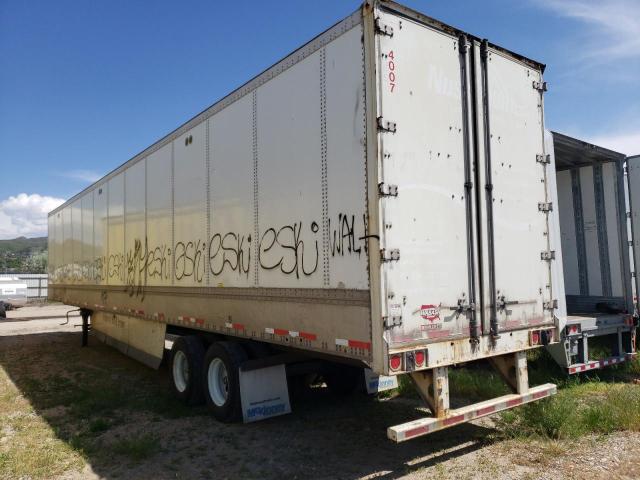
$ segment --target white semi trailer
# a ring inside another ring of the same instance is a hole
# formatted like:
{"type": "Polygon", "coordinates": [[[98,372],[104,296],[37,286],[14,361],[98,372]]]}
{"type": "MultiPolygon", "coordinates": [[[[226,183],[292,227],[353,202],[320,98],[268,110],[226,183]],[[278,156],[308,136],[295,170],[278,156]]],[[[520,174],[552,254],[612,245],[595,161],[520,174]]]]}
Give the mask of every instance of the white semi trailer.
{"type": "MultiPolygon", "coordinates": [[[[548,345],[547,349],[558,363],[571,375],[620,363],[636,357],[637,298],[634,293],[635,286],[632,281],[633,233],[627,226],[627,217],[635,218],[634,209],[627,210],[625,162],[632,162],[623,154],[556,132],[547,132],[547,150],[554,156],[558,194],[556,207],[559,213],[561,237],[561,255],[553,265],[554,269],[562,271],[564,293],[557,289],[559,300],[556,316],[568,315],[561,342],[548,345]],[[597,358],[591,354],[589,340],[599,338],[602,349],[608,355],[597,358]]],[[[633,198],[638,197],[638,187],[629,189],[633,198]]],[[[629,180],[638,176],[633,166],[629,180]]]]}
{"type": "Polygon", "coordinates": [[[176,395],[191,404],[205,399],[217,419],[246,421],[289,411],[282,378],[318,364],[330,387],[348,389],[366,366],[379,375],[409,375],[434,416],[388,428],[389,438],[402,441],[551,395],[556,385],[528,386],[526,351],[558,340],[562,321],[554,316],[557,300],[551,267],[559,233],[553,203],[555,168],[544,144],[543,65],[392,2],[366,1],[361,8],[142,152],[49,214],[50,298],[81,307],[85,321],[101,338],[154,367],[162,361],[166,338],[174,339],[169,366],[176,395]],[[489,358],[515,393],[455,410],[449,408],[448,367],[489,358]]]}
{"type": "Polygon", "coordinates": [[[625,172],[627,192],[628,208],[628,230],[630,238],[630,255],[632,260],[631,271],[633,290],[634,295],[633,300],[636,312],[640,314],[640,300],[638,297],[638,277],[637,270],[640,260],[640,155],[627,156],[625,162],[625,172]]]}

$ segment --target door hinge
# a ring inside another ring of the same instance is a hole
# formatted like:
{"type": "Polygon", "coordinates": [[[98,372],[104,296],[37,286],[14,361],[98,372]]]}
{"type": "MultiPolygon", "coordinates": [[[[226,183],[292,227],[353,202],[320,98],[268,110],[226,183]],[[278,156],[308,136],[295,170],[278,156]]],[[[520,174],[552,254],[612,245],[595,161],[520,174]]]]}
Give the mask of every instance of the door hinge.
{"type": "Polygon", "coordinates": [[[384,182],[380,182],[378,186],[379,190],[379,194],[384,197],[397,197],[398,195],[398,185],[386,184],[384,182]]]}
{"type": "Polygon", "coordinates": [[[402,316],[384,316],[383,319],[385,329],[389,329],[402,325],[402,316]]]}
{"type": "Polygon", "coordinates": [[[396,123],[383,119],[383,117],[378,117],[377,120],[378,129],[381,131],[386,132],[395,133],[396,131],[396,123]]]}
{"type": "Polygon", "coordinates": [[[626,214],[626,218],[632,218],[632,213],[631,211],[627,211],[626,214]]]}
{"type": "Polygon", "coordinates": [[[536,155],[536,162],[543,164],[550,164],[550,154],[546,154],[548,155],[536,155]]]}
{"type": "Polygon", "coordinates": [[[379,34],[387,36],[392,37],[394,32],[393,27],[390,26],[383,23],[380,18],[376,18],[375,21],[375,32],[379,34]]]}
{"type": "Polygon", "coordinates": [[[545,251],[541,252],[541,260],[545,260],[547,261],[554,260],[555,258],[555,251],[551,250],[552,251],[545,251]]]}
{"type": "Polygon", "coordinates": [[[546,81],[541,82],[537,81],[533,81],[532,85],[534,89],[535,89],[541,92],[545,92],[548,90],[548,86],[546,81]]]}
{"type": "Polygon", "coordinates": [[[553,206],[552,202],[544,203],[546,202],[539,202],[538,205],[538,210],[541,212],[550,212],[553,210],[553,206]]]}
{"type": "Polygon", "coordinates": [[[398,249],[392,249],[388,251],[385,249],[381,249],[380,253],[381,255],[381,261],[384,262],[398,261],[400,258],[400,250],[398,249]]]}
{"type": "Polygon", "coordinates": [[[554,300],[544,302],[543,304],[543,308],[546,310],[553,310],[558,308],[558,300],[556,299],[552,299],[554,300]]]}

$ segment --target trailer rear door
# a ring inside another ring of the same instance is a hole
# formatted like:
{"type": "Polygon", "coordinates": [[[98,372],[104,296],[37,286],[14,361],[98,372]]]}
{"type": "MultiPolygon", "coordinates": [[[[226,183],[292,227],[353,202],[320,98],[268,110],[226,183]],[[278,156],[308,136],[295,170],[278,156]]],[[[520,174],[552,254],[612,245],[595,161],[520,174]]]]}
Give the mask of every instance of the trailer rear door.
{"type": "Polygon", "coordinates": [[[393,35],[377,34],[379,62],[379,127],[381,218],[384,295],[383,313],[387,328],[387,340],[392,347],[443,340],[468,335],[470,315],[464,306],[469,304],[470,290],[474,287],[473,260],[469,258],[469,240],[473,241],[473,209],[468,209],[465,188],[465,138],[467,134],[463,104],[463,86],[460,58],[456,38],[408,19],[382,13],[378,19],[379,28],[393,28],[393,35]]]}
{"type": "Polygon", "coordinates": [[[484,43],[475,45],[475,71],[477,126],[479,147],[478,166],[482,198],[479,203],[482,231],[483,294],[485,309],[485,330],[491,327],[492,315],[497,319],[497,332],[525,328],[534,325],[553,323],[552,311],[544,306],[553,299],[550,262],[555,261],[548,234],[548,210],[554,208],[550,201],[547,176],[553,175],[545,154],[542,91],[543,73],[484,43]]]}
{"type": "Polygon", "coordinates": [[[501,52],[433,26],[382,12],[378,18],[378,118],[380,162],[380,195],[383,296],[383,314],[390,348],[523,328],[554,322],[548,303],[552,298],[550,260],[553,256],[549,243],[547,210],[551,208],[546,179],[548,165],[544,162],[542,93],[535,87],[542,81],[541,71],[501,52]],[[486,63],[481,56],[483,48],[487,50],[486,63]]]}

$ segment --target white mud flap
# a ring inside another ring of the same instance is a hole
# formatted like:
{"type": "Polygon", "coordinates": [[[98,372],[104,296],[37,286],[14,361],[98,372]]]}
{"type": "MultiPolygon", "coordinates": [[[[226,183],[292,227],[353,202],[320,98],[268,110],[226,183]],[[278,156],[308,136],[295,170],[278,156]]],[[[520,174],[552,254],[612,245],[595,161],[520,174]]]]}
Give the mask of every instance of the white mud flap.
{"type": "Polygon", "coordinates": [[[240,370],[240,387],[243,416],[244,423],[253,422],[280,415],[291,413],[291,408],[289,399],[285,366],[281,364],[264,368],[246,371],[240,370]]]}
{"type": "Polygon", "coordinates": [[[370,369],[364,369],[365,380],[367,392],[369,394],[374,394],[376,393],[394,389],[398,387],[397,376],[391,376],[377,375],[370,369]]]}

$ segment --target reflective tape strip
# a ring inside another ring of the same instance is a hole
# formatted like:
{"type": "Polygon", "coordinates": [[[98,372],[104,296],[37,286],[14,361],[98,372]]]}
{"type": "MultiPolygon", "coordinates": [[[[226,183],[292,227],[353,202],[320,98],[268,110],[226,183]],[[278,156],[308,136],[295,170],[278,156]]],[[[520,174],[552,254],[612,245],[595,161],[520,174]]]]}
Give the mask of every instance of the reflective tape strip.
{"type": "Polygon", "coordinates": [[[302,338],[310,341],[314,341],[317,339],[317,335],[313,333],[299,331],[295,331],[284,329],[267,327],[265,329],[265,333],[273,335],[286,336],[293,338],[302,338]]]}
{"type": "Polygon", "coordinates": [[[450,417],[449,417],[442,420],[442,425],[445,426],[449,426],[465,421],[465,415],[458,415],[450,417]]]}
{"type": "Polygon", "coordinates": [[[404,433],[404,439],[409,439],[414,437],[423,435],[429,433],[429,427],[427,426],[421,426],[409,430],[404,433]]]}
{"type": "Polygon", "coordinates": [[[622,356],[612,357],[605,359],[597,361],[593,361],[586,364],[575,365],[567,369],[570,374],[578,373],[595,369],[602,368],[612,365],[624,362],[634,357],[636,353],[629,353],[622,356]]]}
{"type": "Polygon", "coordinates": [[[362,341],[347,339],[336,339],[335,341],[336,345],[341,346],[352,348],[362,349],[369,350],[371,346],[370,342],[366,342],[362,341]]]}
{"type": "Polygon", "coordinates": [[[226,324],[225,322],[225,327],[230,329],[239,330],[244,330],[245,328],[243,324],[235,323],[231,323],[227,322],[226,324]]]}
{"type": "Polygon", "coordinates": [[[496,407],[494,406],[490,406],[488,407],[480,408],[478,411],[478,416],[483,416],[491,414],[495,412],[496,411],[496,407]]]}
{"type": "Polygon", "coordinates": [[[370,342],[366,342],[353,340],[349,340],[348,343],[349,347],[353,348],[364,349],[369,350],[371,346],[370,342]]]}

